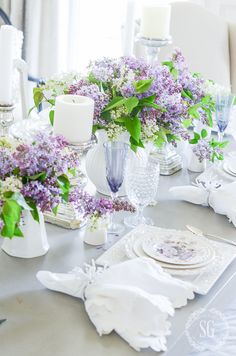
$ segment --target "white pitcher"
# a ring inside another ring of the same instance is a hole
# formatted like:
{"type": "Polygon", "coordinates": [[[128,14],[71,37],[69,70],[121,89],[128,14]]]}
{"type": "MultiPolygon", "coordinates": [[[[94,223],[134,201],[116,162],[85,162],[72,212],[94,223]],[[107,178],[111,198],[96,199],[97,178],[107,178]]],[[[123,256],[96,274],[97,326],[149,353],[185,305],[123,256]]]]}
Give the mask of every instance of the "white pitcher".
{"type": "Polygon", "coordinates": [[[44,255],[48,252],[49,248],[45,226],[43,214],[39,211],[39,223],[33,219],[31,214],[27,209],[23,213],[23,222],[21,227],[24,237],[14,237],[10,239],[5,236],[1,249],[11,256],[23,258],[31,258],[40,256],[44,255]]]}

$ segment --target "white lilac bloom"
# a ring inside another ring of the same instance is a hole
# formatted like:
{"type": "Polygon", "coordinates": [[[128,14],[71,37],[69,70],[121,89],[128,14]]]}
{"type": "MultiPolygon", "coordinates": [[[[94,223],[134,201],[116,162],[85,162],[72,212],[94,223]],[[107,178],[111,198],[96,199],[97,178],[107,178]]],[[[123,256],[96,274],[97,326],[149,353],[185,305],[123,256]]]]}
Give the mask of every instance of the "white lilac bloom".
{"type": "Polygon", "coordinates": [[[68,89],[68,87],[77,81],[81,78],[80,74],[76,72],[70,72],[68,73],[61,73],[52,77],[47,80],[45,85],[43,87],[43,91],[45,98],[49,100],[50,99],[59,95],[61,95],[65,93],[68,89]]]}
{"type": "Polygon", "coordinates": [[[109,123],[107,126],[107,134],[108,140],[112,141],[116,141],[118,140],[120,135],[125,132],[124,128],[114,123],[109,123]]]}
{"type": "Polygon", "coordinates": [[[1,181],[0,182],[0,186],[1,194],[3,194],[6,192],[8,192],[19,193],[23,186],[22,181],[18,178],[14,176],[10,176],[12,177],[7,177],[5,180],[1,181]]]}
{"type": "Polygon", "coordinates": [[[19,141],[13,138],[7,137],[0,137],[0,147],[8,149],[11,151],[14,151],[19,144],[19,141]]]}
{"type": "Polygon", "coordinates": [[[145,143],[148,142],[154,142],[156,139],[159,131],[159,127],[156,122],[156,120],[155,120],[149,119],[151,120],[146,120],[146,121],[142,126],[142,139],[145,143]]]}

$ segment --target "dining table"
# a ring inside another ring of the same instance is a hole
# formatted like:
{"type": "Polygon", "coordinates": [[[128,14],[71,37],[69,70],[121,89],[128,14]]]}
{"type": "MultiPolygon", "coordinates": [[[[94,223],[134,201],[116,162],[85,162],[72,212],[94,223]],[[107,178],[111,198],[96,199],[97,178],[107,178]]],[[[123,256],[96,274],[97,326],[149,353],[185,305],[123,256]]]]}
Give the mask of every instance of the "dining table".
{"type": "MultiPolygon", "coordinates": [[[[30,259],[15,258],[8,255],[0,249],[0,319],[6,319],[6,321],[0,324],[0,355],[11,356],[134,356],[139,354],[133,349],[119,336],[114,332],[108,335],[99,336],[94,326],[86,313],[83,301],[77,298],[48,290],[40,284],[36,277],[37,272],[41,270],[47,270],[59,273],[71,271],[75,266],[82,266],[101,256],[109,246],[91,246],[83,242],[84,229],[71,230],[47,223],[46,227],[50,248],[46,255],[30,259]]],[[[192,184],[197,175],[188,171],[185,165],[183,169],[173,175],[160,177],[157,199],[157,203],[145,209],[144,214],[152,218],[157,227],[186,230],[186,225],[196,226],[206,232],[218,235],[236,242],[236,229],[226,216],[216,214],[211,208],[172,199],[169,188],[173,186],[192,184]]],[[[171,324],[171,334],[167,338],[167,351],[159,354],[174,356],[202,355],[201,351],[195,350],[186,334],[186,325],[191,315],[202,308],[211,307],[223,313],[230,306],[234,303],[236,287],[236,260],[234,260],[219,278],[206,295],[195,294],[194,299],[188,301],[187,305],[175,311],[174,316],[170,318],[171,324]]],[[[111,246],[130,230],[126,226],[124,231],[121,235],[108,238],[111,246]]],[[[143,349],[138,353],[143,356],[153,356],[158,353],[149,349],[143,349]]],[[[116,219],[122,222],[125,213],[117,213],[116,219]]],[[[236,146],[232,141],[228,149],[235,150],[236,146]]],[[[232,313],[236,321],[236,305],[232,313]]],[[[127,313],[127,324],[130,317],[127,313]]]]}

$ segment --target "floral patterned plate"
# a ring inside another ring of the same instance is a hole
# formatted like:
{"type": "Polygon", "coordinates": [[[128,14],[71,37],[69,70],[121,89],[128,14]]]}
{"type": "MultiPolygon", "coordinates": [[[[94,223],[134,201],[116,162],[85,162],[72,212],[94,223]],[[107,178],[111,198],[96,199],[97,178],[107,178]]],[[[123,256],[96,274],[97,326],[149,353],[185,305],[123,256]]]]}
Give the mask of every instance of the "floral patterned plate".
{"type": "MultiPolygon", "coordinates": [[[[142,237],[138,237],[140,238],[131,239],[126,243],[125,248],[126,253],[127,257],[131,259],[139,257],[150,257],[144,251],[142,247],[143,239],[142,237]]],[[[173,264],[162,262],[157,260],[155,261],[165,269],[171,270],[178,270],[195,269],[205,266],[211,262],[212,262],[215,257],[215,252],[213,248],[212,248],[210,252],[209,259],[201,263],[192,265],[183,265],[173,264]]],[[[172,273],[172,271],[168,272],[172,273]]]]}
{"type": "Polygon", "coordinates": [[[143,238],[142,247],[145,253],[149,256],[159,261],[171,264],[180,265],[197,265],[205,262],[209,260],[211,255],[212,249],[211,245],[206,241],[197,238],[190,233],[186,232],[180,234],[172,233],[170,230],[165,232],[159,233],[158,232],[154,235],[147,235],[143,238]]]}

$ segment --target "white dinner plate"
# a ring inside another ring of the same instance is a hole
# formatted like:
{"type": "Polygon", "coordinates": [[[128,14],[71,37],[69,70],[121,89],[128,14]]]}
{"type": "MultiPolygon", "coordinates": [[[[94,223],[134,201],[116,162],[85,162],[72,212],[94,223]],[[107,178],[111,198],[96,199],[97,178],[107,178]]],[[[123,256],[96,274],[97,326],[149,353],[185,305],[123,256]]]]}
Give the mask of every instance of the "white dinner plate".
{"type": "Polygon", "coordinates": [[[231,160],[227,162],[228,168],[230,171],[236,175],[236,162],[232,160],[231,160]]]}
{"type": "Polygon", "coordinates": [[[232,171],[231,170],[228,163],[226,162],[224,162],[223,167],[224,172],[225,172],[231,176],[234,177],[236,177],[236,173],[235,173],[232,171]]]}

